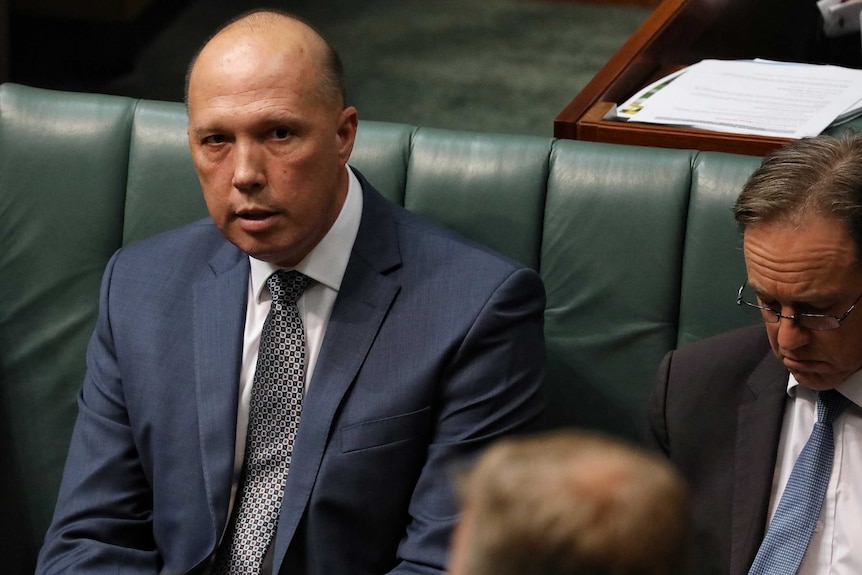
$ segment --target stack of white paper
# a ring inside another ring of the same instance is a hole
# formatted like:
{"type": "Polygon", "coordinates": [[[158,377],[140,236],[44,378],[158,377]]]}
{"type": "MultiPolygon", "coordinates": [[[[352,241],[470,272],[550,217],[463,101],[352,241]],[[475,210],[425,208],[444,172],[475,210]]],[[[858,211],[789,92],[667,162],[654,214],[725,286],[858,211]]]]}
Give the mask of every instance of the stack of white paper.
{"type": "Polygon", "coordinates": [[[668,76],[648,86],[617,108],[617,118],[627,121],[686,126],[722,132],[796,138],[815,136],[831,125],[848,120],[862,113],[862,71],[830,65],[816,65],[757,60],[704,60],[668,76]]]}

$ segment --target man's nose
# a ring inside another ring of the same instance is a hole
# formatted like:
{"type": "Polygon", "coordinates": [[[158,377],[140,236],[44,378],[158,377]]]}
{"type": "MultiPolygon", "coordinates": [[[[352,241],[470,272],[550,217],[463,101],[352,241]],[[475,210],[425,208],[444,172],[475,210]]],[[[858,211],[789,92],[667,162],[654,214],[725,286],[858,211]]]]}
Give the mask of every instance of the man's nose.
{"type": "MultiPolygon", "coordinates": [[[[781,317],[777,326],[777,341],[781,349],[790,351],[806,345],[810,340],[811,334],[811,330],[804,327],[796,320],[786,317],[781,317]]],[[[793,315],[793,310],[782,310],[782,315],[786,316],[793,315]]]]}
{"type": "Polygon", "coordinates": [[[266,182],[262,151],[252,143],[236,142],[233,152],[234,166],[232,185],[241,192],[248,193],[258,190],[264,187],[266,182]]]}

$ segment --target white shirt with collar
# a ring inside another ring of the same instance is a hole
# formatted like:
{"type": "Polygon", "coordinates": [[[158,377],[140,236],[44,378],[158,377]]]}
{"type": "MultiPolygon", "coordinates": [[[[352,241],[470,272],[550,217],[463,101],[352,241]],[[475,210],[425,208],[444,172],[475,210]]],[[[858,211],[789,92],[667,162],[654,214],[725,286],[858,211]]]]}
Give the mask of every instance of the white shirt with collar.
{"type": "MultiPolygon", "coordinates": [[[[820,517],[797,575],[859,575],[862,571],[862,406],[862,369],[851,376],[836,389],[853,402],[833,423],[835,451],[832,470],[820,517]]],[[[788,394],[770,500],[769,517],[771,521],[797,458],[806,443],[817,420],[816,392],[798,383],[791,373],[787,388],[788,394]]]]}
{"type": "MultiPolygon", "coordinates": [[[[351,168],[346,168],[349,175],[348,192],[339,215],[328,232],[306,257],[293,268],[314,280],[296,303],[305,329],[306,341],[306,361],[305,390],[308,391],[329,320],[348,262],[361,220],[363,201],[361,185],[351,168]]],[[[230,501],[229,514],[232,509],[242,470],[247,432],[250,399],[262,328],[272,302],[266,280],[280,267],[249,256],[250,269],[243,351],[239,388],[233,482],[230,501]]]]}

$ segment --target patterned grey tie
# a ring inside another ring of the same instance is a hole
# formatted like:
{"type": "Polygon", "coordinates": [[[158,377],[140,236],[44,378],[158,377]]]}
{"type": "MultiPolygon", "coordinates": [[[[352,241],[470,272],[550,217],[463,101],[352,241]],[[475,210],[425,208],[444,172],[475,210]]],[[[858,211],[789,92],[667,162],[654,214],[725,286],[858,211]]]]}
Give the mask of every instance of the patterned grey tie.
{"type": "Polygon", "coordinates": [[[296,303],[311,279],[299,272],[280,270],[267,280],[273,302],[261,333],[260,346],[251,395],[242,482],[227,531],[216,557],[213,573],[217,575],[259,574],[262,561],[274,534],[300,417],[305,368],[305,343],[304,330],[296,303]]]}
{"type": "Polygon", "coordinates": [[[818,392],[818,418],[810,437],[796,461],[775,513],[748,575],[787,575],[796,574],[806,551],[818,519],[831,474],[834,449],[833,420],[851,403],[846,397],[834,390],[818,392]]]}

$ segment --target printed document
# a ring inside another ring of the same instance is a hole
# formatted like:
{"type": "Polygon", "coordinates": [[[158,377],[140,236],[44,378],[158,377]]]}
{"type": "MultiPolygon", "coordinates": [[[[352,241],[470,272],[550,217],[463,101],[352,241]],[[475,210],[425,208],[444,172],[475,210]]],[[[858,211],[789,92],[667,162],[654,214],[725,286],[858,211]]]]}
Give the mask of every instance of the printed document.
{"type": "Polygon", "coordinates": [[[859,106],[862,99],[862,71],[837,66],[788,63],[763,60],[705,60],[681,70],[647,87],[618,107],[618,118],[634,122],[688,126],[707,130],[788,138],[800,138],[819,134],[837,119],[845,120],[861,113],[859,106]]]}

